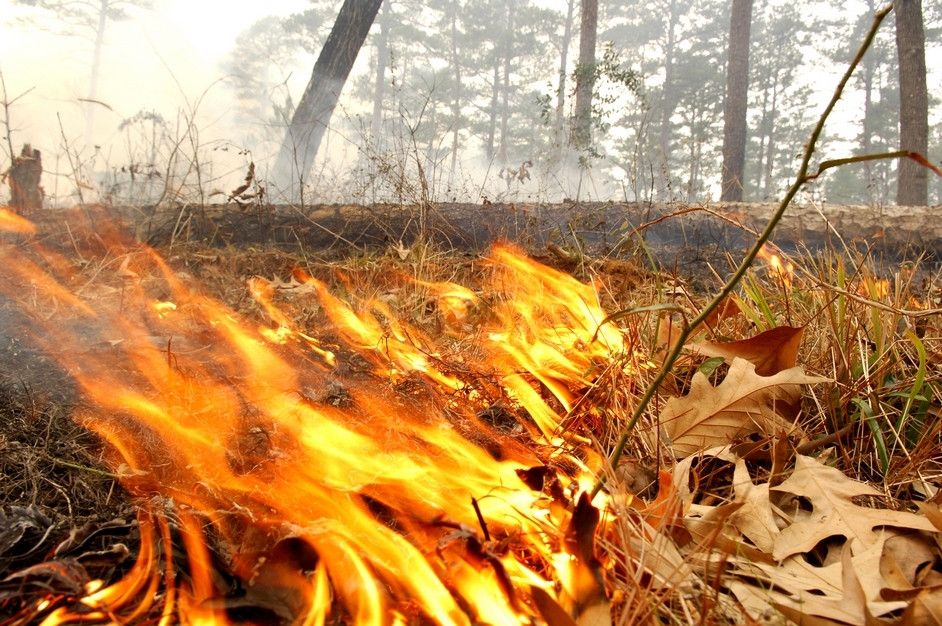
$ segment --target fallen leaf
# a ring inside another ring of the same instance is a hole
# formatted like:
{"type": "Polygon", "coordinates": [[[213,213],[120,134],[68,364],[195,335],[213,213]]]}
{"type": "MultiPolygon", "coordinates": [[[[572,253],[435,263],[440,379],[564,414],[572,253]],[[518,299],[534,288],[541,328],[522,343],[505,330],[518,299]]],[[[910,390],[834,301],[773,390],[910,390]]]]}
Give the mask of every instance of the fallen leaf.
{"type": "Polygon", "coordinates": [[[577,616],[576,623],[583,624],[581,617],[586,611],[591,611],[593,616],[597,614],[596,605],[608,605],[601,573],[601,564],[595,555],[595,532],[600,520],[600,512],[591,503],[587,493],[582,493],[573,512],[569,525],[566,530],[564,540],[565,549],[573,558],[568,561],[569,570],[567,578],[569,582],[564,588],[567,598],[561,605],[577,616]]]}
{"type": "Polygon", "coordinates": [[[907,608],[899,622],[899,626],[942,626],[942,589],[923,590],[907,608]]]}
{"type": "Polygon", "coordinates": [[[699,372],[694,374],[688,395],[668,400],[662,412],[660,422],[662,440],[670,446],[676,458],[683,458],[712,447],[728,444],[735,438],[754,433],[770,435],[783,430],[787,432],[795,430],[795,426],[780,415],[784,407],[795,405],[801,397],[801,385],[825,381],[826,379],[806,375],[799,366],[770,376],[759,376],[750,362],[735,357],[722,383],[716,387],[711,386],[706,376],[699,372]]]}
{"type": "Polygon", "coordinates": [[[679,493],[674,484],[672,473],[662,469],[658,474],[658,493],[654,500],[641,509],[646,522],[656,529],[660,530],[680,523],[682,504],[679,493]]]}
{"type": "Polygon", "coordinates": [[[756,373],[762,376],[769,376],[794,367],[797,362],[797,356],[804,328],[800,327],[781,326],[761,333],[751,338],[730,342],[715,342],[707,341],[689,345],[691,349],[703,355],[713,357],[723,357],[729,361],[736,358],[744,359],[754,364],[756,373]]]}
{"type": "Polygon", "coordinates": [[[793,555],[807,552],[824,539],[835,536],[842,536],[860,541],[864,546],[869,547],[878,541],[879,533],[873,529],[886,526],[934,532],[935,528],[925,517],[911,513],[881,508],[870,508],[857,505],[851,499],[857,496],[878,496],[883,495],[873,487],[845,476],[840,470],[825,465],[810,457],[797,455],[795,469],[789,478],[777,486],[770,488],[775,492],[786,492],[809,500],[813,508],[810,514],[802,516],[780,532],[774,543],[773,556],[777,561],[793,555]]]}
{"type": "Polygon", "coordinates": [[[757,485],[752,482],[745,460],[741,459],[736,464],[734,472],[733,485],[735,496],[735,501],[742,504],[741,508],[734,512],[730,517],[730,523],[755,545],[760,550],[771,555],[775,538],[780,532],[772,511],[769,492],[769,484],[765,483],[757,485]]]}
{"type": "Polygon", "coordinates": [[[937,550],[928,537],[922,534],[902,534],[891,537],[886,541],[879,565],[879,569],[886,582],[886,586],[895,590],[909,590],[923,585],[922,574],[930,570],[937,558],[937,550]]]}
{"type": "Polygon", "coordinates": [[[725,320],[741,314],[741,309],[737,302],[731,296],[727,296],[704,320],[702,323],[707,329],[714,330],[725,320]]]}
{"type": "Polygon", "coordinates": [[[558,602],[543,589],[532,585],[531,590],[531,597],[540,615],[548,626],[577,626],[576,621],[560,606],[558,602]]]}
{"type": "Polygon", "coordinates": [[[814,566],[801,555],[790,556],[777,564],[751,562],[746,559],[734,559],[731,572],[737,579],[729,581],[729,587],[754,618],[759,619],[772,606],[794,622],[801,624],[847,624],[851,625],[877,623],[873,616],[882,616],[904,608],[907,603],[899,601],[883,601],[878,590],[879,570],[874,566],[884,546],[878,543],[866,550],[857,542],[848,542],[842,550],[841,560],[822,567],[814,566]]]}

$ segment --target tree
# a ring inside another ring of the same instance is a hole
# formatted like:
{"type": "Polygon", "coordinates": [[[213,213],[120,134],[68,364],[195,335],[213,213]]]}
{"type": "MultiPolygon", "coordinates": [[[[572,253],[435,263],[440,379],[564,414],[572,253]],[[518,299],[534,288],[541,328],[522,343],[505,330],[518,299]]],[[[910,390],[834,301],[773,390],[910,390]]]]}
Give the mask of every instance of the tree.
{"type": "Polygon", "coordinates": [[[94,43],[87,96],[86,123],[86,140],[91,140],[94,129],[94,113],[97,105],[101,60],[106,29],[108,22],[128,19],[129,15],[127,10],[132,7],[148,8],[152,6],[150,0],[14,0],[19,4],[38,7],[54,14],[68,25],[67,33],[73,35],[92,36],[94,43]]]}
{"type": "MultiPolygon", "coordinates": [[[[753,16],[750,73],[750,132],[748,137],[744,184],[746,194],[758,198],[769,199],[779,193],[778,183],[787,180],[794,170],[795,147],[804,141],[807,126],[811,126],[809,101],[813,100],[810,86],[798,80],[802,61],[810,44],[809,32],[818,32],[802,7],[789,0],[774,0],[762,4],[753,16]]],[[[862,36],[852,39],[856,44],[862,36]]]]}
{"type": "MultiPolygon", "coordinates": [[[[846,100],[861,102],[859,124],[846,130],[856,129],[856,133],[839,132],[831,136],[832,140],[853,142],[861,154],[892,151],[899,148],[899,72],[896,57],[894,35],[890,31],[880,30],[866,53],[845,94],[846,100]]],[[[897,161],[882,160],[848,165],[834,170],[822,183],[827,198],[833,202],[883,206],[891,200],[895,185],[897,161]]],[[[870,27],[873,15],[881,3],[877,0],[866,0],[861,6],[862,10],[852,24],[846,24],[844,19],[828,20],[824,18],[814,28],[819,31],[836,32],[835,36],[824,41],[815,38],[815,44],[833,63],[844,65],[850,62],[856,51],[856,43],[849,44],[836,42],[859,42],[870,27]]]]}
{"type": "Polygon", "coordinates": [[[576,72],[575,109],[571,139],[572,145],[580,150],[587,150],[591,143],[592,109],[592,98],[594,90],[595,68],[596,59],[595,55],[597,38],[598,8],[598,0],[582,0],[581,9],[580,42],[579,60],[576,72]]]}
{"type": "Polygon", "coordinates": [[[709,163],[719,151],[720,145],[713,137],[721,136],[722,128],[714,129],[718,121],[721,126],[726,40],[728,33],[728,0],[696,0],[689,2],[674,0],[647,0],[642,3],[626,3],[612,11],[617,15],[601,36],[614,41],[631,43],[624,51],[628,61],[639,68],[646,79],[644,100],[647,105],[628,112],[622,124],[635,130],[635,137],[646,137],[644,145],[633,145],[634,155],[628,160],[634,180],[649,183],[659,199],[699,196],[708,180],[702,173],[710,171],[709,163]]]}
{"type": "MultiPolygon", "coordinates": [[[[895,0],[894,7],[896,14],[896,39],[899,68],[900,103],[899,114],[900,148],[926,155],[928,151],[928,95],[926,77],[925,40],[921,0],[895,0]]],[[[903,159],[899,162],[897,196],[897,204],[909,206],[923,206],[928,204],[928,171],[910,159],[903,159]]]]}
{"type": "Polygon", "coordinates": [[[728,51],[726,92],[724,102],[724,121],[722,184],[721,201],[741,201],[743,197],[743,185],[747,128],[747,102],[749,79],[749,54],[752,0],[733,0],[731,12],[728,51]]]}
{"type": "Polygon", "coordinates": [[[566,91],[566,82],[568,71],[568,57],[571,44],[573,25],[573,19],[575,0],[568,0],[566,17],[562,39],[559,47],[560,59],[558,74],[558,85],[556,95],[556,102],[554,132],[554,140],[557,157],[563,146],[564,128],[564,118],[566,91]]]}
{"type": "Polygon", "coordinates": [[[277,158],[273,175],[273,180],[277,186],[287,189],[298,183],[299,189],[312,165],[325,130],[358,54],[368,34],[383,0],[345,0],[329,35],[314,66],[311,78],[293,115],[277,158]]]}

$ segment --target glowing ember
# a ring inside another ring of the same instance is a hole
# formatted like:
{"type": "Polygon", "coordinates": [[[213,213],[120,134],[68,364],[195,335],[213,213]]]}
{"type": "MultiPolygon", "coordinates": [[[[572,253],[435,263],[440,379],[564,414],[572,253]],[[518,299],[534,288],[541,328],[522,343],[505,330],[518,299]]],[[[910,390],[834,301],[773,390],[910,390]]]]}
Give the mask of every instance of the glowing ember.
{"type": "MultiPolygon", "coordinates": [[[[225,593],[214,574],[210,547],[226,550],[226,567],[246,584],[245,597],[265,588],[284,618],[299,624],[324,624],[327,619],[363,624],[407,623],[418,617],[440,624],[527,624],[540,614],[529,592],[538,588],[569,612],[600,591],[584,554],[577,554],[574,536],[586,523],[573,521],[573,504],[592,482],[600,462],[584,449],[572,456],[560,424],[576,396],[610,362],[629,369],[645,362],[624,333],[607,319],[594,288],[532,261],[510,246],[496,247],[491,256],[487,303],[462,285],[423,282],[453,333],[477,314],[476,346],[457,370],[443,360],[444,349],[377,299],[348,304],[330,293],[325,284],[296,271],[295,280],[315,294],[347,349],[327,350],[324,341],[302,331],[274,304],[271,284],[250,280],[249,290],[274,324],[258,329],[221,304],[187,287],[154,252],[138,250],[123,265],[114,302],[98,297],[93,306],[72,294],[68,264],[34,245],[28,251],[0,249],[10,279],[4,288],[14,300],[29,285],[29,301],[21,305],[47,324],[33,335],[60,357],[93,407],[77,417],[114,448],[113,464],[129,492],[141,497],[141,546],[136,565],[116,584],[93,583],[77,607],[49,598],[34,609],[50,625],[77,622],[130,622],[159,610],[162,623],[226,624],[225,593]],[[348,362],[350,350],[371,363],[372,374],[344,378],[348,399],[340,404],[318,401],[310,390],[328,389],[338,362],[348,362]],[[479,413],[503,397],[522,418],[515,433],[528,432],[534,445],[524,445],[479,418],[479,413]],[[395,382],[408,379],[425,380],[424,391],[406,399],[392,391],[395,382]],[[90,335],[121,339],[111,351],[98,353],[84,349],[90,335]],[[185,577],[169,556],[173,531],[186,555],[185,577]],[[156,301],[150,294],[157,288],[171,295],[156,301]],[[176,521],[171,530],[164,507],[176,521]],[[50,320],[42,308],[58,311],[50,320]]],[[[592,503],[605,508],[604,493],[592,503]]]]}

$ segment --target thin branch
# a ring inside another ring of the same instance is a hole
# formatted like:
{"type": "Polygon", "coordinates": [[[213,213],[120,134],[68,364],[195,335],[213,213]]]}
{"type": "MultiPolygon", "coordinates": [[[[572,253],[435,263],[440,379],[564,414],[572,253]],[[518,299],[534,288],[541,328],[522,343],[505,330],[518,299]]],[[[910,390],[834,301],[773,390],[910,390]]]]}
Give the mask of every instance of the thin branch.
{"type": "MultiPolygon", "coordinates": [[[[796,178],[767,224],[732,276],[727,281],[720,291],[698,316],[682,329],[676,342],[658,374],[642,396],[609,459],[610,467],[616,467],[624,450],[631,432],[647,408],[663,382],[670,373],[693,329],[698,327],[732,292],[744,276],[764,245],[770,237],[797,193],[814,176],[809,176],[808,172],[816,145],[823,131],[826,122],[843,93],[846,86],[871,44],[883,20],[893,10],[893,5],[887,5],[878,11],[864,40],[840,81],[826,108],[818,120],[806,145],[796,178]]],[[[604,483],[604,476],[600,476],[592,492],[593,496],[600,491],[604,483]]]]}

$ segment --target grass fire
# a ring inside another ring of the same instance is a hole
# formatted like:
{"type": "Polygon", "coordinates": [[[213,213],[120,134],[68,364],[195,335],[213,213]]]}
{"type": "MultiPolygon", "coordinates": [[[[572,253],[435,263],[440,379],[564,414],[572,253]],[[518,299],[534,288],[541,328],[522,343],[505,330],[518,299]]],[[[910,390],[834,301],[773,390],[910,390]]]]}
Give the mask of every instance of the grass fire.
{"type": "Polygon", "coordinates": [[[924,61],[939,46],[939,13],[911,0],[889,4],[722,0],[598,5],[598,1],[277,0],[267,3],[11,0],[0,80],[2,112],[0,246],[0,626],[485,626],[727,625],[918,626],[942,623],[942,232],[933,217],[939,199],[938,70],[924,61]],[[90,36],[88,89],[78,96],[72,38],[90,36]]]}

